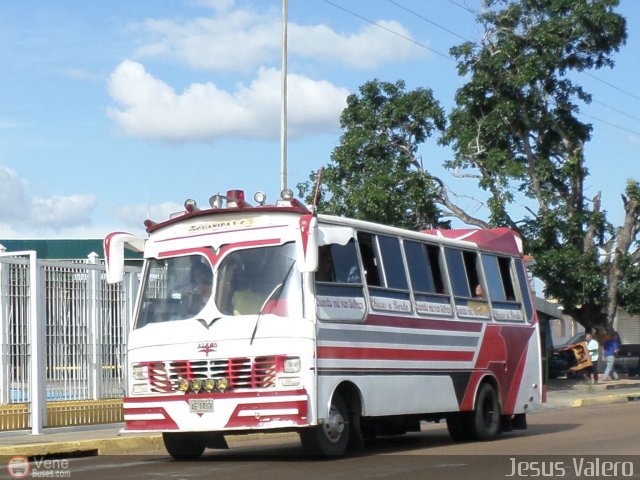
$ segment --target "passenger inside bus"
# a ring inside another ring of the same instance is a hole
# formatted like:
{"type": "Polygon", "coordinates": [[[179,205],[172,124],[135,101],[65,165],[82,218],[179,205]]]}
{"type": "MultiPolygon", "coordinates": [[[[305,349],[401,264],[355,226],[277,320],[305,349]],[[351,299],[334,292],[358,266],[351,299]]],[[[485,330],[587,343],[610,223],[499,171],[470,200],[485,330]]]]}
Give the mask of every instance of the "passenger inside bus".
{"type": "Polygon", "coordinates": [[[218,293],[217,303],[222,313],[236,315],[255,314],[259,312],[268,294],[260,290],[266,286],[263,269],[260,263],[267,256],[251,255],[251,251],[245,251],[240,253],[232,254],[225,260],[222,274],[224,279],[221,289],[218,293]]]}
{"type": "Polygon", "coordinates": [[[475,315],[485,316],[489,316],[489,307],[484,295],[483,287],[478,283],[473,290],[473,298],[478,300],[472,300],[467,303],[467,306],[472,310],[475,315]]]}

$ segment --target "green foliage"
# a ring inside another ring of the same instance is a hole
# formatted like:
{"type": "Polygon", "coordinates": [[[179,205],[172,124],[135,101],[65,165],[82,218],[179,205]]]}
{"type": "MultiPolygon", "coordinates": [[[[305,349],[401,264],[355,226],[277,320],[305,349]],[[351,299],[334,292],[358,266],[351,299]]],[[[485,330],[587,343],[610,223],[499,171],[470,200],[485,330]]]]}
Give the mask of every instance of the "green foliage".
{"type": "MultiPolygon", "coordinates": [[[[422,89],[406,92],[404,82],[389,83],[373,80],[360,87],[360,95],[349,95],[347,105],[340,118],[343,133],[340,144],[333,152],[330,164],[324,169],[318,211],[414,229],[434,225],[438,219],[438,212],[431,194],[434,187],[430,178],[422,170],[422,166],[416,156],[418,146],[426,141],[433,133],[444,130],[445,120],[443,111],[430,90],[422,89]]],[[[313,199],[316,176],[312,174],[309,181],[298,185],[299,192],[309,203],[313,199]]]]}
{"type": "MultiPolygon", "coordinates": [[[[546,282],[546,294],[559,299],[566,311],[587,326],[601,325],[613,319],[619,298],[630,311],[640,312],[640,259],[637,242],[640,225],[640,185],[631,180],[623,197],[626,224],[614,229],[600,208],[600,194],[589,200],[584,195],[584,182],[589,173],[586,166],[585,145],[591,139],[592,127],[579,119],[581,105],[591,102],[591,95],[575,82],[575,73],[613,66],[612,56],[626,41],[626,21],[615,10],[618,0],[484,0],[485,8],[477,19],[485,31],[480,42],[459,45],[450,50],[466,83],[456,92],[455,105],[446,122],[444,112],[428,88],[407,92],[402,81],[392,84],[374,80],[363,85],[358,95],[350,95],[340,120],[344,132],[324,174],[318,210],[410,228],[438,223],[440,206],[468,224],[487,225],[485,220],[475,218],[453,203],[444,183],[425,170],[417,153],[420,145],[436,134],[456,155],[444,167],[477,179],[479,188],[486,193],[489,225],[513,227],[523,235],[526,251],[537,259],[534,273],[546,282]],[[514,202],[525,205],[527,214],[514,219],[514,202]]],[[[308,202],[312,199],[316,176],[312,173],[310,181],[297,186],[308,202]]]]}
{"type": "Polygon", "coordinates": [[[485,30],[483,40],[477,44],[467,43],[450,50],[458,60],[459,73],[470,79],[456,94],[456,102],[445,139],[456,151],[455,158],[446,164],[449,168],[478,171],[480,175],[479,186],[491,194],[489,204],[491,222],[516,226],[524,236],[527,251],[537,259],[533,272],[545,282],[547,294],[558,299],[569,312],[586,325],[596,325],[605,321],[609,302],[607,284],[610,265],[602,261],[599,252],[607,232],[613,232],[597,202],[589,203],[584,195],[584,180],[589,173],[585,165],[584,148],[591,136],[591,126],[578,119],[580,103],[591,102],[591,96],[569,78],[568,73],[613,66],[612,56],[626,40],[626,24],[624,18],[614,12],[616,0],[489,0],[479,19],[485,30]],[[509,207],[517,196],[527,202],[530,215],[517,219],[510,218],[509,207]]]}

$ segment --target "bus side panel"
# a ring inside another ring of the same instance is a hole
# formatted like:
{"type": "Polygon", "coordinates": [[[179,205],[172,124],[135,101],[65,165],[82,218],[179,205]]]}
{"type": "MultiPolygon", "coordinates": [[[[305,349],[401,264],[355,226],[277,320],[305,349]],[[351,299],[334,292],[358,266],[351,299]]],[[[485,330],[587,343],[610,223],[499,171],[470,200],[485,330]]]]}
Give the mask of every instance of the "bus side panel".
{"type": "MultiPolygon", "coordinates": [[[[464,324],[470,328],[456,331],[444,330],[442,322],[435,324],[422,322],[423,328],[398,328],[376,325],[320,324],[318,334],[318,418],[325,419],[332,394],[341,382],[348,382],[356,386],[362,396],[362,415],[373,416],[457,411],[469,381],[470,373],[473,369],[482,336],[482,324],[472,325],[464,324]],[[439,330],[431,330],[426,327],[438,325],[439,330]]],[[[451,327],[461,326],[452,322],[451,327]]]]}
{"type": "Polygon", "coordinates": [[[483,330],[477,332],[445,330],[435,331],[411,329],[372,328],[366,325],[330,325],[318,330],[318,418],[325,419],[332,394],[341,382],[349,382],[355,385],[362,395],[362,414],[366,416],[452,412],[473,410],[477,391],[481,382],[489,377],[496,384],[504,414],[524,413],[527,409],[540,403],[541,396],[539,359],[540,351],[537,325],[479,324],[483,330]]]}
{"type": "Polygon", "coordinates": [[[481,382],[488,376],[497,383],[498,392],[503,414],[509,415],[517,413],[523,413],[536,398],[536,390],[540,390],[540,382],[533,379],[540,379],[539,339],[537,325],[517,325],[491,324],[486,328],[479,354],[474,367],[474,371],[460,406],[461,411],[470,411],[474,409],[476,394],[481,382]]]}

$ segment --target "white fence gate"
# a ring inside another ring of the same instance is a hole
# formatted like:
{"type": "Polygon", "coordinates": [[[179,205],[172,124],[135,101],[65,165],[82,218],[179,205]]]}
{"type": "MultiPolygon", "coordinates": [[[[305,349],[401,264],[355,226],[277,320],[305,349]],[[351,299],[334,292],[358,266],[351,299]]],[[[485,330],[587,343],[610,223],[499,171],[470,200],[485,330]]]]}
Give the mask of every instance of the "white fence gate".
{"type": "Polygon", "coordinates": [[[131,317],[138,285],[139,267],[126,267],[124,283],[114,285],[106,284],[104,264],[99,263],[97,254],[92,253],[85,262],[39,260],[35,251],[8,252],[0,245],[0,431],[31,428],[32,433],[38,433],[50,423],[51,405],[66,405],[67,418],[59,422],[67,425],[92,423],[83,418],[79,401],[98,401],[121,398],[125,390],[125,346],[131,323],[131,317]]]}

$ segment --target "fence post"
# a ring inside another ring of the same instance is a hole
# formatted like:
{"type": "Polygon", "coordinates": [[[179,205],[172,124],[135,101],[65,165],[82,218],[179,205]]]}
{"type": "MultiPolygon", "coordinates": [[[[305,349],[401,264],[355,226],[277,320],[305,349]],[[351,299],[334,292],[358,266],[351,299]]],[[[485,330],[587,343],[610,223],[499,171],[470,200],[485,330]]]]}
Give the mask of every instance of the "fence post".
{"type": "Polygon", "coordinates": [[[31,392],[31,419],[32,435],[40,434],[46,421],[47,403],[46,374],[46,326],[45,303],[45,287],[44,276],[40,262],[35,251],[29,251],[30,289],[29,296],[29,329],[31,345],[30,366],[31,392]]]}
{"type": "MultiPolygon", "coordinates": [[[[9,344],[10,298],[9,267],[4,262],[0,262],[0,404],[5,405],[9,403],[10,395],[9,375],[10,365],[9,344]]],[[[0,244],[0,257],[7,251],[6,247],[0,244]]]]}
{"type": "MultiPolygon", "coordinates": [[[[100,315],[98,310],[99,302],[99,280],[98,276],[99,272],[96,268],[89,268],[87,277],[88,283],[87,288],[89,295],[89,326],[90,356],[90,368],[89,370],[92,399],[96,400],[101,397],[102,389],[102,357],[101,328],[100,315]]],[[[93,252],[88,255],[87,263],[90,265],[97,265],[99,257],[97,253],[93,252]]]]}

